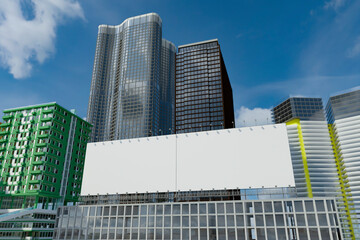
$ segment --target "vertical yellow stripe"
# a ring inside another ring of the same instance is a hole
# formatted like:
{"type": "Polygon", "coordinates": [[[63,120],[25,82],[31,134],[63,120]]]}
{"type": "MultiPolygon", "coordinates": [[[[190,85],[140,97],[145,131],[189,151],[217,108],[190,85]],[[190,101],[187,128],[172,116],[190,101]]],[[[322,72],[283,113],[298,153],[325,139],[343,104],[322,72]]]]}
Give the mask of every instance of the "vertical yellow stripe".
{"type": "Polygon", "coordinates": [[[300,119],[294,119],[286,123],[288,125],[296,125],[297,127],[299,140],[301,153],[302,157],[303,166],[307,189],[308,195],[309,198],[313,198],[312,188],[311,183],[310,177],[307,160],[306,153],[302,131],[300,121],[300,119]]]}
{"type": "Polygon", "coordinates": [[[338,174],[341,191],[341,195],[345,210],[345,214],[348,221],[347,223],[350,230],[351,239],[355,240],[354,227],[353,228],[352,218],[352,214],[350,210],[350,205],[352,200],[351,195],[351,193],[349,193],[349,189],[348,180],[346,175],[346,171],[342,169],[343,165],[341,156],[339,156],[340,150],[336,142],[336,132],[334,131],[334,127],[331,123],[328,126],[329,131],[334,155],[338,174]]]}

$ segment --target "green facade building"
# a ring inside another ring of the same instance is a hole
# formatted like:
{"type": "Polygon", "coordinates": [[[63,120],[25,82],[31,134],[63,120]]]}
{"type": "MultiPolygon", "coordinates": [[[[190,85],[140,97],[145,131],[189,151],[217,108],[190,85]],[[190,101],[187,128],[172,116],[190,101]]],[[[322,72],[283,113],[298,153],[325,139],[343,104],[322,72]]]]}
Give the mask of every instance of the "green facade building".
{"type": "Polygon", "coordinates": [[[49,103],[38,105],[5,110],[0,130],[0,239],[6,239],[16,237],[33,237],[43,239],[51,238],[55,211],[57,206],[70,205],[78,200],[80,194],[83,174],[86,147],[91,131],[91,124],[55,103],[49,103]],[[49,233],[39,231],[48,227],[49,233]]]}

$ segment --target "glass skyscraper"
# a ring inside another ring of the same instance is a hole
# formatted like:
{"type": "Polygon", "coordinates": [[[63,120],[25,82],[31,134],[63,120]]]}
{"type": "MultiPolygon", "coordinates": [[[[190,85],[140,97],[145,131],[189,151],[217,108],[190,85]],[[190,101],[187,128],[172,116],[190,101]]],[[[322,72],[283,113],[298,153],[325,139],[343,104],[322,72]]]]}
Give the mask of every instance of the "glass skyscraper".
{"type": "Polygon", "coordinates": [[[170,70],[174,67],[175,46],[170,42],[162,39],[162,19],[155,13],[151,13],[126,19],[122,24],[116,26],[100,25],[98,35],[88,109],[87,120],[94,126],[91,138],[92,142],[158,135],[161,129],[172,128],[173,108],[169,99],[173,97],[170,90],[174,77],[170,70]],[[167,114],[160,115],[160,108],[167,108],[167,114]]]}
{"type": "Polygon", "coordinates": [[[345,119],[346,118],[358,116],[360,115],[360,90],[357,90],[353,91],[338,95],[330,97],[330,98],[326,107],[327,117],[328,120],[331,124],[335,122],[335,120],[345,119]]]}
{"type": "Polygon", "coordinates": [[[176,85],[175,89],[176,101],[176,122],[175,120],[176,133],[190,132],[230,128],[234,128],[234,115],[232,90],[218,40],[212,40],[179,46],[176,58],[176,85]]]}
{"type": "Polygon", "coordinates": [[[360,238],[360,164],[360,90],[357,90],[330,97],[326,108],[327,116],[336,163],[338,170],[339,181],[341,189],[341,195],[340,195],[342,202],[340,210],[346,213],[346,221],[343,226],[345,234],[350,237],[360,238]]]}
{"type": "Polygon", "coordinates": [[[162,40],[161,54],[160,77],[160,123],[159,134],[170,134],[174,132],[175,110],[175,74],[175,60],[176,48],[174,44],[167,40],[163,39],[162,40]]]}

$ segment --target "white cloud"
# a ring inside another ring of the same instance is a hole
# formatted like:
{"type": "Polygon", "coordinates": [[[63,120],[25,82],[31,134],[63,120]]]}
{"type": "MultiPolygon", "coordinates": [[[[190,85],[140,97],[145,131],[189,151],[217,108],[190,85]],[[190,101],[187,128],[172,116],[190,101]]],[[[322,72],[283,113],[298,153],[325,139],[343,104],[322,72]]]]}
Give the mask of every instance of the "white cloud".
{"type": "Polygon", "coordinates": [[[307,96],[300,94],[290,94],[290,97],[297,97],[302,98],[307,97],[307,96]]]}
{"type": "Polygon", "coordinates": [[[10,73],[16,78],[23,78],[28,77],[31,73],[32,65],[32,61],[36,61],[42,64],[55,50],[56,27],[67,18],[84,18],[83,10],[77,0],[1,0],[0,9],[0,59],[3,67],[8,68],[10,73]],[[31,13],[27,12],[30,10],[34,12],[31,13]],[[27,9],[23,11],[25,5],[27,9]],[[24,16],[34,16],[31,18],[24,16]]]}
{"type": "Polygon", "coordinates": [[[252,126],[259,125],[264,125],[272,123],[271,113],[271,109],[262,108],[258,108],[250,109],[246,107],[242,106],[241,105],[240,109],[236,110],[236,127],[252,126]]]}
{"type": "Polygon", "coordinates": [[[303,46],[304,46],[299,53],[299,60],[294,67],[303,76],[328,75],[342,75],[346,74],[350,75],[359,73],[358,68],[359,62],[348,57],[356,54],[357,50],[356,46],[357,40],[360,34],[359,26],[360,16],[360,1],[356,1],[328,1],[328,8],[334,9],[336,13],[328,12],[323,14],[319,13],[315,24],[311,33],[304,39],[303,46]]]}
{"type": "Polygon", "coordinates": [[[356,86],[354,87],[349,90],[350,91],[355,91],[360,90],[360,86],[356,86]]]}
{"type": "Polygon", "coordinates": [[[350,92],[356,91],[360,90],[360,86],[357,86],[350,88],[335,92],[331,94],[333,96],[343,94],[350,92]]]}
{"type": "Polygon", "coordinates": [[[348,56],[350,57],[354,57],[360,54],[360,35],[355,41],[355,43],[351,49],[350,48],[348,56]]]}
{"type": "Polygon", "coordinates": [[[331,8],[335,10],[337,10],[345,4],[346,0],[331,0],[327,2],[326,1],[324,8],[327,9],[331,8]]]}
{"type": "Polygon", "coordinates": [[[245,35],[242,33],[240,33],[236,35],[236,38],[241,38],[245,35]]]}

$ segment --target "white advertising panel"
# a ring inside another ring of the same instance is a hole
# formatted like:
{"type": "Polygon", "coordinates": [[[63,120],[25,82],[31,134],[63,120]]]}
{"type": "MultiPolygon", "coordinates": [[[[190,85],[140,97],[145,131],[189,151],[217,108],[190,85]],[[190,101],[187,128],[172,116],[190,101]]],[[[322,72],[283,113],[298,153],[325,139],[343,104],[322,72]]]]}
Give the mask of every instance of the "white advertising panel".
{"type": "Polygon", "coordinates": [[[198,190],[223,189],[257,187],[294,186],[294,179],[286,127],[284,124],[271,125],[210,131],[194,133],[121,140],[88,144],[87,149],[82,190],[82,195],[91,194],[123,193],[189,190],[198,190]]]}

